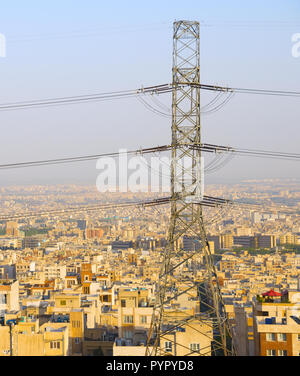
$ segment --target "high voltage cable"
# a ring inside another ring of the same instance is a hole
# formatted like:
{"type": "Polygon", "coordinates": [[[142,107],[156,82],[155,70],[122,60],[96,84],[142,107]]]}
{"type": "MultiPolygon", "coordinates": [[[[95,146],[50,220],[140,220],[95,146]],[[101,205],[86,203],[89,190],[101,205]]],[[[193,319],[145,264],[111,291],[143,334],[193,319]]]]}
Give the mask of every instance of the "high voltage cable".
{"type": "Polygon", "coordinates": [[[283,96],[300,97],[300,92],[294,91],[273,90],[263,89],[258,89],[240,88],[222,87],[224,86],[209,85],[203,84],[197,85],[193,84],[194,87],[201,87],[199,88],[203,90],[214,91],[219,91],[228,92],[243,93],[261,95],[266,95],[283,96]]]}
{"type": "MultiPolygon", "coordinates": [[[[154,23],[143,25],[132,25],[116,26],[114,25],[101,28],[97,27],[93,28],[80,29],[68,31],[64,31],[53,33],[45,33],[22,35],[23,36],[13,35],[7,39],[12,43],[39,41],[57,39],[74,38],[103,36],[108,34],[110,35],[121,32],[121,33],[130,32],[138,32],[146,30],[159,30],[165,28],[171,28],[172,26],[171,22],[167,21],[165,22],[154,23]]],[[[299,21],[278,21],[267,21],[262,21],[200,21],[200,28],[223,27],[288,27],[296,27],[300,25],[299,21]]]]}
{"type": "Polygon", "coordinates": [[[103,204],[90,206],[76,207],[67,208],[65,209],[49,210],[41,212],[34,212],[19,214],[3,216],[0,217],[0,221],[4,220],[13,219],[20,219],[36,217],[48,215],[48,216],[52,216],[82,212],[100,210],[115,209],[137,206],[145,207],[165,204],[170,202],[170,197],[153,200],[134,202],[127,202],[115,204],[103,204]]]}
{"type": "MultiPolygon", "coordinates": [[[[100,210],[116,209],[120,208],[135,207],[150,207],[154,206],[163,205],[171,202],[172,197],[166,197],[153,200],[132,202],[133,201],[128,202],[113,204],[103,204],[90,206],[74,207],[63,209],[58,209],[50,210],[39,212],[34,212],[10,215],[0,216],[0,221],[4,221],[16,219],[21,219],[37,217],[42,216],[52,216],[84,212],[100,210]]],[[[204,196],[204,199],[201,203],[201,205],[209,207],[217,207],[228,202],[228,200],[221,199],[208,196],[204,196]]]]}
{"type": "MultiPolygon", "coordinates": [[[[39,217],[42,216],[54,216],[68,214],[101,210],[136,207],[141,207],[143,208],[169,204],[172,200],[171,196],[157,199],[145,201],[128,202],[113,204],[102,204],[90,206],[74,207],[63,209],[57,209],[38,212],[34,212],[10,215],[0,216],[0,221],[4,221],[39,217]]],[[[202,201],[194,204],[206,207],[213,208],[223,207],[229,205],[230,208],[253,210],[275,210],[279,213],[280,209],[274,208],[266,208],[261,204],[237,202],[236,201],[208,196],[204,196],[202,201]]],[[[281,212],[289,212],[293,214],[295,212],[287,208],[282,208],[281,212]]],[[[183,199],[185,198],[178,195],[178,199],[183,199]]]]}
{"type": "MultiPolygon", "coordinates": [[[[92,155],[53,159],[24,162],[0,164],[0,170],[41,166],[80,162],[88,161],[106,157],[116,157],[124,155],[140,155],[168,151],[172,149],[172,145],[166,145],[149,148],[139,149],[130,151],[122,152],[105,153],[92,155]]],[[[250,149],[242,149],[209,144],[204,144],[197,146],[189,146],[193,149],[200,150],[204,152],[213,153],[220,155],[224,153],[232,153],[232,155],[241,155],[268,158],[288,160],[300,160],[300,154],[294,153],[289,153],[250,149]]],[[[226,161],[223,162],[219,165],[215,165],[216,161],[207,166],[208,171],[212,171],[216,168],[220,168],[226,161]]]]}
{"type": "MultiPolygon", "coordinates": [[[[229,92],[220,91],[214,99],[201,108],[201,114],[206,116],[214,113],[221,109],[223,107],[231,100],[235,93],[231,91],[229,92]],[[216,104],[216,103],[220,97],[221,96],[225,94],[229,93],[229,96],[225,98],[226,99],[220,102],[222,103],[216,104]],[[212,107],[214,103],[216,107],[212,107]]],[[[159,109],[154,107],[143,98],[139,95],[137,98],[147,109],[154,113],[163,117],[170,118],[172,118],[171,109],[162,106],[164,106],[165,105],[158,101],[158,99],[154,97],[156,96],[150,95],[150,99],[159,107],[159,109]]]]}
{"type": "MultiPolygon", "coordinates": [[[[135,97],[141,94],[160,94],[169,93],[176,89],[170,84],[163,84],[144,88],[128,90],[83,95],[64,97],[57,97],[44,99],[40,99],[28,101],[12,102],[4,103],[0,104],[0,111],[24,109],[29,108],[55,106],[60,105],[64,105],[97,101],[103,101],[135,97]]],[[[276,90],[253,89],[241,88],[234,88],[211,85],[201,84],[197,86],[193,85],[193,87],[198,87],[203,90],[216,91],[235,93],[244,93],[262,95],[285,96],[300,97],[300,92],[276,90]]],[[[188,85],[181,85],[186,86],[188,85]]]]}
{"type": "Polygon", "coordinates": [[[0,170],[9,169],[20,168],[41,166],[62,164],[66,163],[81,162],[107,157],[116,157],[124,155],[140,155],[158,152],[167,151],[171,149],[171,146],[165,145],[166,146],[161,146],[150,148],[138,149],[133,151],[119,152],[107,153],[91,155],[66,158],[54,159],[43,160],[26,162],[15,163],[5,164],[0,165],[0,170]]]}
{"type": "Polygon", "coordinates": [[[57,97],[44,99],[40,99],[28,101],[13,102],[0,104],[0,111],[24,109],[28,108],[41,107],[72,104],[88,102],[97,101],[97,102],[102,101],[112,100],[124,98],[136,97],[140,94],[159,94],[171,92],[173,89],[167,84],[162,84],[164,85],[159,85],[137,89],[109,92],[83,95],[63,97],[57,97]]]}
{"type": "Polygon", "coordinates": [[[215,145],[207,144],[203,144],[198,146],[191,146],[192,149],[200,150],[204,152],[215,153],[232,153],[236,155],[249,155],[259,157],[272,158],[276,159],[293,160],[300,160],[300,154],[295,153],[291,153],[271,151],[264,150],[248,149],[237,148],[224,146],[215,145]]]}

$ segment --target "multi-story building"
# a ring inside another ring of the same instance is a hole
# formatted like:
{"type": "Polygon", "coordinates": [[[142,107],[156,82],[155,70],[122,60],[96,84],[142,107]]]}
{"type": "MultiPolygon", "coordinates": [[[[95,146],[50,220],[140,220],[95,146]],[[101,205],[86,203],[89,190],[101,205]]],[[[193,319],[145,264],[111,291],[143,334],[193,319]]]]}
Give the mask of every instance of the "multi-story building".
{"type": "Polygon", "coordinates": [[[149,291],[143,288],[125,289],[124,288],[119,290],[117,303],[118,311],[118,317],[119,339],[125,339],[133,344],[142,343],[146,344],[147,332],[150,327],[153,310],[153,308],[149,306],[149,291]]]}
{"type": "Polygon", "coordinates": [[[256,249],[261,248],[266,248],[271,249],[275,247],[277,243],[275,235],[258,235],[254,236],[234,236],[233,239],[234,245],[238,245],[247,248],[252,248],[256,249]]]}
{"type": "Polygon", "coordinates": [[[287,300],[285,295],[280,298],[275,299],[261,296],[254,298],[252,305],[248,304],[235,306],[235,316],[234,339],[238,355],[247,356],[300,356],[300,311],[299,307],[300,301],[300,292],[290,292],[287,300]]]}
{"type": "Polygon", "coordinates": [[[160,355],[187,356],[212,356],[212,350],[213,334],[211,325],[203,322],[195,318],[187,321],[186,323],[181,324],[179,328],[175,329],[164,336],[160,345],[160,347],[164,350],[164,354],[160,355]]]}
{"type": "Polygon", "coordinates": [[[0,263],[0,279],[16,279],[16,264],[6,265],[1,265],[0,263]]]}
{"type": "Polygon", "coordinates": [[[6,235],[17,237],[19,236],[19,224],[16,222],[8,221],[6,224],[6,235]]]}
{"type": "Polygon", "coordinates": [[[45,278],[46,280],[50,280],[58,278],[63,279],[65,278],[67,273],[66,270],[66,265],[56,265],[53,264],[45,266],[44,270],[45,278]]]}
{"type": "Polygon", "coordinates": [[[99,239],[103,238],[104,233],[103,229],[99,228],[94,228],[90,229],[86,229],[85,231],[85,235],[86,239],[92,240],[95,239],[99,239]]]}
{"type": "Polygon", "coordinates": [[[14,311],[18,311],[20,307],[19,306],[19,282],[16,280],[0,280],[0,317],[4,317],[7,312],[14,311]]]}

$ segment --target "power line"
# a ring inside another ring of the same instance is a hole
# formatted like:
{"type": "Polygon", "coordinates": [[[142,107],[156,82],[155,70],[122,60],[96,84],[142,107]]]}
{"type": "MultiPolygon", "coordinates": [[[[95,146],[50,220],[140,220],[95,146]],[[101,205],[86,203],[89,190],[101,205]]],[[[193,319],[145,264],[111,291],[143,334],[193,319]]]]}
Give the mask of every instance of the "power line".
{"type": "MultiPolygon", "coordinates": [[[[127,98],[136,97],[141,94],[163,94],[172,92],[177,89],[171,84],[163,84],[137,89],[118,91],[83,95],[63,97],[57,97],[44,99],[40,99],[28,101],[12,102],[0,104],[0,111],[16,110],[29,108],[65,105],[90,102],[96,102],[120,99],[123,98],[127,98]]],[[[199,87],[203,90],[216,91],[235,93],[243,93],[261,95],[285,96],[294,97],[300,97],[300,92],[276,90],[259,89],[237,88],[225,87],[212,85],[202,84],[197,85],[193,84],[192,87],[199,87]]],[[[215,108],[209,111],[209,112],[217,110],[224,105],[231,99],[231,96],[215,108]]],[[[168,114],[163,113],[161,114],[169,116],[168,114]]],[[[185,85],[181,83],[180,87],[185,85]]]]}
{"type": "Polygon", "coordinates": [[[118,91],[92,94],[74,96],[62,97],[57,97],[44,99],[40,99],[28,101],[13,102],[0,104],[0,111],[24,109],[28,108],[43,107],[74,104],[81,103],[97,101],[97,102],[101,101],[114,100],[124,98],[129,98],[138,96],[140,94],[161,94],[170,92],[173,90],[168,84],[158,85],[138,89],[118,91]]]}
{"type": "MultiPolygon", "coordinates": [[[[200,86],[200,89],[204,90],[213,91],[234,92],[239,93],[253,94],[260,95],[266,95],[281,96],[300,97],[300,92],[292,91],[277,90],[261,89],[240,88],[236,88],[219,86],[214,85],[200,84],[198,87],[200,86]]],[[[193,86],[197,86],[193,84],[193,86]]]]}
{"type": "Polygon", "coordinates": [[[140,155],[158,152],[166,151],[171,149],[171,146],[165,145],[166,146],[161,146],[149,148],[139,149],[131,151],[107,153],[91,155],[84,156],[80,156],[65,158],[53,159],[34,161],[24,162],[5,164],[0,165],[0,170],[8,169],[21,168],[41,166],[63,164],[68,163],[81,162],[98,159],[104,157],[116,157],[124,155],[140,155]]]}
{"type": "MultiPolygon", "coordinates": [[[[57,209],[37,212],[33,212],[16,214],[12,215],[0,216],[0,221],[4,221],[18,219],[23,219],[44,216],[54,216],[59,215],[76,213],[83,212],[87,212],[101,210],[135,207],[149,207],[167,204],[171,202],[171,197],[158,198],[158,199],[142,201],[132,201],[121,203],[111,204],[113,203],[76,207],[72,207],[64,209],[57,209]]],[[[228,200],[222,199],[209,196],[204,196],[204,198],[200,205],[211,207],[217,207],[230,202],[228,200]]]]}
{"type": "MultiPolygon", "coordinates": [[[[15,35],[8,37],[9,42],[13,43],[41,41],[55,39],[65,39],[106,36],[107,34],[112,35],[117,33],[138,32],[150,30],[155,30],[168,29],[172,27],[171,21],[166,21],[164,22],[160,22],[142,25],[131,25],[117,26],[113,25],[100,28],[98,27],[73,30],[54,33],[45,33],[22,35],[23,36],[15,35]]],[[[293,20],[282,21],[280,20],[270,21],[268,20],[260,21],[206,21],[200,21],[200,28],[231,27],[268,27],[266,28],[275,27],[295,27],[300,26],[299,21],[293,20]]]]}
{"type": "MultiPolygon", "coordinates": [[[[0,164],[0,170],[5,170],[9,169],[33,167],[71,163],[88,161],[106,157],[118,157],[123,155],[141,155],[159,152],[171,151],[172,147],[171,145],[164,145],[155,147],[134,150],[123,152],[117,152],[97,154],[84,156],[80,156],[34,161],[0,164]]],[[[218,157],[225,153],[232,153],[232,156],[236,155],[243,156],[252,156],[264,158],[268,158],[288,160],[300,160],[300,154],[261,150],[236,148],[209,144],[203,144],[198,146],[190,145],[191,149],[199,150],[210,153],[216,153],[218,157]]],[[[211,172],[224,166],[232,158],[229,158],[217,165],[218,160],[214,161],[207,166],[207,171],[211,172]]]]}
{"type": "Polygon", "coordinates": [[[203,152],[216,153],[232,153],[237,155],[254,156],[259,157],[279,159],[288,160],[300,160],[300,154],[296,153],[291,153],[271,151],[264,150],[248,149],[236,148],[232,147],[215,145],[209,144],[203,144],[198,146],[192,146],[190,147],[196,150],[202,150],[203,152]]]}
{"type": "MultiPolygon", "coordinates": [[[[55,33],[45,33],[22,35],[23,36],[13,35],[7,38],[11,44],[27,42],[37,42],[47,40],[54,40],[78,38],[97,37],[106,36],[107,34],[112,35],[119,33],[138,32],[150,30],[160,30],[172,28],[171,22],[166,21],[164,22],[153,23],[144,25],[139,25],[109,26],[101,28],[97,27],[93,28],[89,28],[67,31],[63,31],[55,33]]],[[[268,21],[264,20],[265,21],[207,21],[200,21],[200,27],[203,28],[244,27],[249,28],[254,27],[256,28],[261,27],[265,27],[269,28],[272,27],[276,28],[285,27],[291,28],[300,26],[299,21],[268,21]]]]}
{"type": "MultiPolygon", "coordinates": [[[[212,114],[216,112],[222,108],[231,100],[235,93],[233,92],[224,92],[224,91],[218,93],[215,98],[214,98],[208,103],[202,107],[201,108],[201,114],[206,116],[212,114]],[[221,96],[229,93],[228,97],[227,97],[220,103],[216,104],[221,96]],[[215,107],[212,106],[215,105],[215,107]]],[[[156,99],[154,95],[149,95],[150,99],[155,103],[158,108],[155,107],[149,103],[143,98],[140,96],[136,98],[147,108],[145,109],[147,109],[156,114],[166,118],[172,118],[171,109],[167,108],[163,103],[159,102],[157,98],[156,99]]]]}
{"type": "Polygon", "coordinates": [[[99,210],[103,210],[123,208],[137,206],[145,207],[165,204],[170,202],[170,198],[159,198],[161,199],[149,200],[150,201],[127,202],[115,204],[102,204],[90,206],[74,207],[64,209],[56,210],[49,210],[41,212],[33,212],[27,213],[17,214],[10,216],[1,216],[0,219],[1,221],[5,220],[14,219],[23,219],[27,218],[38,217],[47,215],[48,216],[52,216],[82,212],[87,212],[99,210]]]}

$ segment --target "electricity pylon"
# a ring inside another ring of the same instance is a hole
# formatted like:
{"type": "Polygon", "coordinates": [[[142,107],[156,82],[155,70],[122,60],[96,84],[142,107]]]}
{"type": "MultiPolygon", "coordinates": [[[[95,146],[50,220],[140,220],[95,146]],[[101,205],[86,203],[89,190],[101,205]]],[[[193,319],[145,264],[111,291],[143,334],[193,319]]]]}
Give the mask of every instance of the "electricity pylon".
{"type": "Polygon", "coordinates": [[[200,97],[200,26],[198,22],[180,21],[174,23],[173,48],[173,87],[172,110],[172,153],[171,176],[171,215],[168,240],[168,245],[164,251],[164,258],[157,289],[156,300],[151,324],[148,335],[146,355],[203,355],[228,355],[233,353],[230,349],[231,336],[214,264],[204,226],[202,209],[203,191],[203,163],[200,149],[194,146],[201,146],[200,97]],[[180,332],[184,332],[188,327],[193,333],[193,341],[196,345],[190,346],[180,342],[180,332]],[[180,242],[183,236],[188,236],[195,241],[195,246],[187,251],[183,251],[180,242]],[[191,308],[186,310],[176,309],[176,305],[183,298],[191,308]]]}

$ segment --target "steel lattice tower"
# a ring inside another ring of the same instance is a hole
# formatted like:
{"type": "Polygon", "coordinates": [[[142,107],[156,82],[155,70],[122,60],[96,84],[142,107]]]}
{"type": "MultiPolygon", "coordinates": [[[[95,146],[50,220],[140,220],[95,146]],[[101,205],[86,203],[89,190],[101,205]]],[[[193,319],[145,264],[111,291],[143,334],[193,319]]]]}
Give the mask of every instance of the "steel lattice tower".
{"type": "Polygon", "coordinates": [[[173,48],[173,87],[172,110],[172,144],[171,189],[172,196],[171,207],[171,215],[168,240],[168,245],[164,252],[164,258],[159,280],[157,284],[157,292],[151,325],[148,336],[146,355],[165,355],[169,354],[164,345],[166,341],[173,344],[173,354],[192,355],[228,355],[232,353],[229,349],[231,340],[230,332],[220,291],[217,277],[204,226],[202,210],[203,188],[202,164],[201,151],[189,146],[201,146],[200,101],[200,27],[199,22],[179,21],[174,23],[173,48]],[[176,340],[176,333],[186,329],[194,330],[194,338],[201,336],[209,337],[213,342],[213,349],[209,348],[192,349],[176,340]],[[195,308],[192,312],[174,311],[174,302],[185,297],[195,302],[195,308]],[[187,252],[183,251],[180,246],[180,240],[185,235],[199,240],[200,249],[192,249],[187,252]],[[184,273],[183,267],[189,268],[188,273],[184,273]]]}

